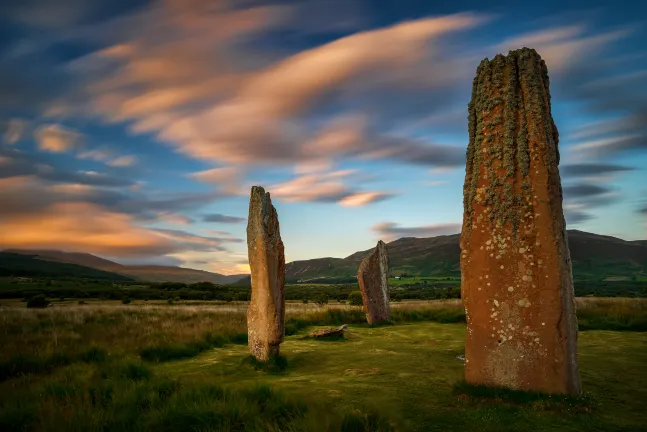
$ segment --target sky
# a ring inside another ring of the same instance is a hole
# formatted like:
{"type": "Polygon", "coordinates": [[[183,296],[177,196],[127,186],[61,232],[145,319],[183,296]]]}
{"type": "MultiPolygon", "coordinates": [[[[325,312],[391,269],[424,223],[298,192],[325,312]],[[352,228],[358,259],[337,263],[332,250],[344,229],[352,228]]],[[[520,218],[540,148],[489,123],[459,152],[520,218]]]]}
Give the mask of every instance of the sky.
{"type": "Polygon", "coordinates": [[[482,59],[526,46],[537,50],[547,64],[550,77],[553,114],[560,135],[561,171],[567,227],[631,240],[647,238],[647,45],[647,2],[549,1],[523,4],[517,1],[422,2],[415,0],[310,0],[288,1],[218,0],[30,0],[0,4],[0,248],[45,248],[87,252],[123,263],[177,265],[228,274],[247,273],[246,222],[251,185],[260,185],[270,192],[278,212],[287,261],[324,257],[342,257],[400,237],[426,237],[460,232],[467,138],[467,105],[476,68],[482,59]]]}

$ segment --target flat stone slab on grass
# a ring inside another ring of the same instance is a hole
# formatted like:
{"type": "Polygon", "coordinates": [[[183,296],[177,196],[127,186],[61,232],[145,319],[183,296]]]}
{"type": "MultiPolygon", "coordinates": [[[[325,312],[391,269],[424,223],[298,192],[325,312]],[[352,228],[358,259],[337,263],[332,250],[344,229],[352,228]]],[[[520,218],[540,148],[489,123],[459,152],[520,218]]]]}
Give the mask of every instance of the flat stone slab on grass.
{"type": "Polygon", "coordinates": [[[307,336],[318,339],[325,338],[343,337],[348,327],[347,323],[343,325],[336,328],[320,329],[312,332],[307,336]]]}

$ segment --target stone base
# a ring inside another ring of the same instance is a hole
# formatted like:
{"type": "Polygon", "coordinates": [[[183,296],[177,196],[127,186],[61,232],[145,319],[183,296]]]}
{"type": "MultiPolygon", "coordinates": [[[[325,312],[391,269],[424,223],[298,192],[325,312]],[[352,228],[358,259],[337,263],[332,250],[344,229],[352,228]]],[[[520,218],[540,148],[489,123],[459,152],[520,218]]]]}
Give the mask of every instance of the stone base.
{"type": "Polygon", "coordinates": [[[267,361],[274,357],[278,357],[280,353],[280,344],[270,345],[266,343],[259,341],[254,342],[250,341],[249,346],[250,353],[259,361],[267,361]]]}

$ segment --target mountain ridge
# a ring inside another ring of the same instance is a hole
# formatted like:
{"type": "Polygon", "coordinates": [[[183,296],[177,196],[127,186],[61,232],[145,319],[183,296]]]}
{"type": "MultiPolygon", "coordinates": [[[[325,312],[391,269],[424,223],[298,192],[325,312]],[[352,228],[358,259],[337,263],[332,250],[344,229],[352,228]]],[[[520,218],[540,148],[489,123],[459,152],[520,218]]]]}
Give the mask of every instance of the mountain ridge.
{"type": "MultiPolygon", "coordinates": [[[[567,230],[567,234],[573,267],[574,277],[580,279],[600,279],[603,275],[610,276],[630,277],[639,274],[647,274],[647,241],[643,240],[630,241],[607,235],[600,235],[578,230],[567,230]]],[[[407,274],[421,276],[459,276],[460,233],[426,238],[412,237],[403,237],[387,243],[391,275],[407,274]]],[[[360,263],[374,248],[356,252],[344,258],[320,258],[309,260],[294,261],[286,264],[286,280],[290,282],[305,281],[314,282],[318,280],[354,277],[360,263]]]]}
{"type": "Polygon", "coordinates": [[[246,276],[245,274],[233,275],[223,275],[218,273],[176,266],[138,265],[123,265],[88,253],[49,249],[6,249],[0,252],[31,256],[35,256],[42,260],[53,262],[72,264],[112,273],[147,282],[181,282],[185,283],[210,282],[217,284],[229,284],[237,281],[246,276]]]}

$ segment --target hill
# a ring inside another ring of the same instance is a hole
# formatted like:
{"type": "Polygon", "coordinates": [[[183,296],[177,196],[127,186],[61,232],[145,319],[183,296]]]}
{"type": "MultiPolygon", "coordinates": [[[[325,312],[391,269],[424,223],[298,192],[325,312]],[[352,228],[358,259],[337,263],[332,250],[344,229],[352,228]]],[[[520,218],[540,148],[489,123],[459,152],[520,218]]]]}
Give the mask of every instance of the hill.
{"type": "Polygon", "coordinates": [[[66,262],[54,261],[41,259],[38,255],[32,255],[4,252],[0,252],[0,276],[41,277],[50,277],[81,278],[118,281],[129,281],[133,279],[124,275],[66,262]]]}
{"type": "MultiPolygon", "coordinates": [[[[150,282],[180,282],[184,283],[207,282],[218,284],[230,284],[246,276],[245,274],[228,276],[222,274],[187,268],[170,266],[158,266],[148,265],[144,266],[130,265],[124,265],[86,253],[72,252],[57,250],[32,250],[11,249],[1,252],[16,255],[36,257],[41,263],[35,267],[36,271],[43,266],[42,262],[69,264],[80,266],[104,273],[118,276],[122,280],[128,280],[135,279],[150,282]]],[[[29,266],[20,270],[26,272],[23,276],[37,276],[37,274],[28,274],[29,266]]],[[[11,262],[5,265],[10,270],[11,262]]]]}
{"type": "MultiPolygon", "coordinates": [[[[573,267],[573,272],[575,280],[602,280],[609,277],[616,278],[629,278],[647,274],[647,241],[627,241],[614,237],[594,234],[576,230],[568,230],[568,239],[573,267]]],[[[390,269],[392,276],[404,274],[419,276],[460,276],[459,258],[460,254],[459,240],[461,234],[455,234],[428,238],[415,238],[411,237],[401,238],[387,244],[390,262],[390,269]]],[[[286,280],[290,282],[315,282],[330,279],[353,278],[362,259],[370,253],[371,249],[357,252],[345,258],[324,258],[300,261],[296,261],[286,264],[286,280]]]]}

